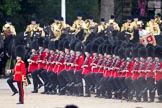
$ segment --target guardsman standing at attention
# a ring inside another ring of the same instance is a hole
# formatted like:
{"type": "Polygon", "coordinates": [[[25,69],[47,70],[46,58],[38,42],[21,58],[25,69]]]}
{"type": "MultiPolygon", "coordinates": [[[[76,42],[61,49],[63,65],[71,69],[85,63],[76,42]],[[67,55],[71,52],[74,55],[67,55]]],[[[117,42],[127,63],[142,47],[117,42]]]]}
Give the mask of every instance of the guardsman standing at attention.
{"type": "Polygon", "coordinates": [[[81,29],[85,29],[86,28],[86,24],[85,23],[82,19],[82,17],[81,13],[78,13],[77,18],[78,19],[74,21],[72,27],[75,32],[75,36],[81,29]]]}
{"type": "Polygon", "coordinates": [[[7,82],[14,93],[13,95],[16,95],[14,94],[18,93],[17,89],[14,87],[13,82],[17,82],[18,87],[19,91],[19,102],[16,104],[24,104],[24,94],[23,85],[23,81],[27,80],[26,79],[26,66],[23,60],[25,55],[25,50],[24,46],[17,46],[16,49],[16,59],[17,61],[15,67],[13,71],[14,76],[9,80],[7,82]]]}
{"type": "Polygon", "coordinates": [[[155,21],[154,17],[152,16],[150,17],[150,21],[146,23],[148,24],[145,26],[147,26],[146,29],[152,33],[153,33],[154,36],[159,35],[160,35],[160,30],[159,26],[155,21]]]}
{"type": "Polygon", "coordinates": [[[12,24],[12,22],[10,18],[9,17],[6,21],[6,24],[3,26],[2,31],[7,30],[5,29],[10,29],[12,35],[15,36],[16,36],[16,33],[15,28],[12,24]]]}
{"type": "Polygon", "coordinates": [[[111,14],[110,19],[106,24],[107,28],[108,28],[112,31],[115,30],[120,31],[120,27],[118,25],[115,21],[115,17],[116,16],[112,15],[111,14]]]}

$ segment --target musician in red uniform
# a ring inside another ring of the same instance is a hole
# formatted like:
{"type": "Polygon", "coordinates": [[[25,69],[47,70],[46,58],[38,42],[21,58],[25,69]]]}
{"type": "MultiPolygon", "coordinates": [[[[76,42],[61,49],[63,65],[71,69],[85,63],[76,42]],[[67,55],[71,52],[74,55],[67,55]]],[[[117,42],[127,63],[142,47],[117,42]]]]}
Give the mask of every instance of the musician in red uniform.
{"type": "Polygon", "coordinates": [[[17,61],[13,72],[14,76],[13,75],[11,79],[7,81],[10,87],[14,93],[13,95],[16,95],[14,94],[18,93],[16,88],[14,87],[13,82],[17,82],[18,87],[19,91],[19,102],[16,104],[24,104],[24,93],[23,86],[23,82],[26,78],[26,66],[23,60],[25,57],[25,50],[24,46],[17,46],[16,49],[16,59],[17,61]]]}

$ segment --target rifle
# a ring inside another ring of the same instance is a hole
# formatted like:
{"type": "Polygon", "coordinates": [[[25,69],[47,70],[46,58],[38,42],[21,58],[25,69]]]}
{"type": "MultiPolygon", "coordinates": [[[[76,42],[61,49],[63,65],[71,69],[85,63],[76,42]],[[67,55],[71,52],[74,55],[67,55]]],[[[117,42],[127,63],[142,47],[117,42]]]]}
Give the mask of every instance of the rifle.
{"type": "Polygon", "coordinates": [[[145,61],[144,61],[142,62],[141,63],[139,69],[138,73],[139,71],[139,73],[143,71],[144,70],[142,70],[145,64],[145,61]]]}
{"type": "Polygon", "coordinates": [[[150,69],[152,65],[152,60],[150,60],[145,70],[146,73],[149,72],[150,69]]]}
{"type": "Polygon", "coordinates": [[[98,59],[97,55],[96,57],[94,57],[92,61],[91,66],[98,60],[98,59]]]}
{"type": "Polygon", "coordinates": [[[30,65],[32,62],[32,60],[36,54],[37,53],[32,53],[27,61],[29,62],[30,65]]]}
{"type": "Polygon", "coordinates": [[[86,57],[82,66],[83,69],[85,66],[85,64],[86,66],[91,55],[90,55],[86,57]]]}
{"type": "Polygon", "coordinates": [[[132,73],[134,73],[135,69],[137,69],[139,61],[135,61],[135,63],[132,70],[132,73]]]}
{"type": "Polygon", "coordinates": [[[53,56],[54,58],[55,53],[53,53],[49,58],[47,64],[51,63],[53,56]]]}
{"type": "Polygon", "coordinates": [[[127,60],[125,60],[120,67],[119,71],[117,72],[121,73],[124,68],[124,67],[127,62],[127,60]]]}
{"type": "Polygon", "coordinates": [[[155,61],[156,65],[155,63],[155,67],[153,71],[154,71],[155,74],[159,69],[160,68],[160,64],[161,60],[158,61],[155,61]]]}

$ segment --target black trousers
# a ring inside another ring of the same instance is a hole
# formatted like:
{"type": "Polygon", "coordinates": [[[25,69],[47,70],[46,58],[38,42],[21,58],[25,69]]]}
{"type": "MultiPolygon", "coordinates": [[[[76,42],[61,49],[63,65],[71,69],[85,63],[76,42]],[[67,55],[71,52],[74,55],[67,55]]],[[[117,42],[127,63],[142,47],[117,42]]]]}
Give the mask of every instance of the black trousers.
{"type": "Polygon", "coordinates": [[[75,82],[75,78],[74,71],[73,70],[69,70],[68,72],[67,70],[67,75],[69,82],[75,82]]]}
{"type": "Polygon", "coordinates": [[[94,84],[92,80],[91,79],[92,73],[88,73],[90,74],[86,74],[84,77],[85,83],[85,92],[86,94],[90,94],[90,90],[89,90],[92,85],[94,88],[94,84]]]}
{"type": "MultiPolygon", "coordinates": [[[[141,93],[143,94],[142,95],[141,98],[142,96],[144,101],[148,101],[148,99],[147,90],[144,92],[146,93],[142,93],[144,91],[144,89],[148,89],[147,88],[147,86],[146,81],[144,76],[140,77],[138,79],[138,84],[140,92],[141,93]]],[[[139,96],[139,98],[140,98],[140,97],[139,96]]]]}
{"type": "Polygon", "coordinates": [[[75,83],[82,83],[82,77],[83,79],[82,70],[80,70],[76,72],[75,75],[75,83]]]}
{"type": "Polygon", "coordinates": [[[59,85],[58,80],[57,73],[56,73],[52,71],[49,72],[51,72],[48,77],[49,77],[49,81],[52,85],[52,89],[55,90],[56,86],[59,85]]]}
{"type": "Polygon", "coordinates": [[[16,93],[14,92],[18,92],[18,91],[13,84],[15,81],[14,82],[14,77],[12,75],[7,81],[8,84],[12,91],[12,92],[16,93]]]}
{"type": "Polygon", "coordinates": [[[23,83],[22,81],[18,82],[17,81],[17,85],[19,90],[19,102],[25,103],[24,102],[24,96],[23,83]]]}
{"type": "Polygon", "coordinates": [[[154,91],[152,90],[156,88],[155,81],[155,79],[151,76],[147,78],[146,82],[148,90],[149,90],[150,100],[153,100],[154,101],[155,96],[155,92],[151,92],[154,91]]]}
{"type": "Polygon", "coordinates": [[[159,100],[162,101],[162,79],[161,79],[157,81],[157,89],[159,100]]]}
{"type": "MultiPolygon", "coordinates": [[[[17,84],[19,92],[19,102],[25,103],[24,102],[24,96],[23,83],[24,82],[21,81],[17,82],[17,84]]],[[[13,92],[18,92],[16,88],[13,83],[17,81],[14,81],[14,77],[12,75],[7,81],[7,82],[9,86],[13,92]]]]}
{"type": "Polygon", "coordinates": [[[38,85],[39,85],[43,84],[41,80],[40,80],[38,76],[40,72],[39,71],[41,70],[36,70],[33,72],[32,73],[33,82],[34,90],[37,90],[38,85]]]}

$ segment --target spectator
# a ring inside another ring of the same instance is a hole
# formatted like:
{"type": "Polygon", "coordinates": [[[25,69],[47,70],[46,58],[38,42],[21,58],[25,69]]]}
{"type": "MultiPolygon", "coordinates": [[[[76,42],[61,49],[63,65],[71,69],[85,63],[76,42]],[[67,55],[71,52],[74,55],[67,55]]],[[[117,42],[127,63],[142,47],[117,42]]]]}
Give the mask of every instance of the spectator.
{"type": "Polygon", "coordinates": [[[140,12],[140,16],[145,16],[146,14],[146,0],[138,0],[138,7],[140,12]]]}

